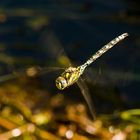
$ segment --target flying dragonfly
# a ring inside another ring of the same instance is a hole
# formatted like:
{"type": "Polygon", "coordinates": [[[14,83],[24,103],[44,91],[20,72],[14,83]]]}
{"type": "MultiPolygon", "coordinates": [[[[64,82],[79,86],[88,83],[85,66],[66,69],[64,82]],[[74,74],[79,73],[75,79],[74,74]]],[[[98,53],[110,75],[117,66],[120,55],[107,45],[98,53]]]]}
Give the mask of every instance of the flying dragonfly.
{"type": "MultiPolygon", "coordinates": [[[[81,76],[84,72],[87,67],[88,66],[92,63],[104,53],[110,49],[116,44],[128,36],[128,33],[123,33],[123,34],[110,41],[110,42],[105,45],[99,50],[91,57],[82,65],[81,66],[73,67],[70,61],[66,55],[65,53],[65,56],[71,65],[70,67],[66,68],[62,74],[57,78],[55,82],[56,82],[56,87],[60,90],[65,90],[63,89],[67,88],[75,83],[77,83],[78,87],[80,88],[81,92],[84,97],[86,101],[90,111],[93,118],[94,119],[96,118],[95,111],[90,95],[88,89],[87,85],[83,81],[81,77],[81,76]]],[[[57,46],[60,46],[62,50],[62,48],[61,45],[58,39],[52,34],[49,39],[49,42],[53,37],[53,42],[57,42],[57,46]]]]}
{"type": "Polygon", "coordinates": [[[92,56],[83,64],[81,66],[75,67],[68,67],[56,80],[56,86],[58,89],[63,90],[68,87],[75,83],[80,77],[84,72],[87,67],[88,66],[92,63],[103,54],[113,47],[116,44],[128,36],[128,33],[123,33],[123,34],[110,41],[109,43],[104,46],[99,50],[92,56]]]}
{"type": "MultiPolygon", "coordinates": [[[[117,37],[104,46],[99,50],[89,59],[83,64],[81,66],[73,67],[67,55],[63,52],[64,55],[63,55],[71,66],[67,68],[53,67],[38,67],[40,66],[34,67],[35,66],[25,69],[22,70],[24,71],[15,71],[14,73],[1,77],[1,81],[15,78],[20,75],[25,73],[28,76],[32,77],[37,75],[41,75],[46,73],[60,70],[64,70],[64,72],[56,79],[55,84],[56,82],[56,87],[60,90],[65,90],[63,89],[67,88],[75,83],[77,83],[78,87],[79,87],[81,92],[84,97],[89,108],[91,114],[94,120],[95,120],[96,116],[95,115],[95,111],[86,83],[82,80],[81,76],[84,72],[86,68],[104,53],[114,46],[116,44],[128,36],[128,33],[125,33],[117,37]]],[[[49,49],[50,48],[54,48],[52,46],[57,46],[58,48],[63,50],[63,47],[62,46],[59,41],[55,36],[53,33],[50,33],[47,39],[47,44],[49,41],[50,45],[49,49]],[[55,44],[52,43],[55,42],[55,44]]]]}

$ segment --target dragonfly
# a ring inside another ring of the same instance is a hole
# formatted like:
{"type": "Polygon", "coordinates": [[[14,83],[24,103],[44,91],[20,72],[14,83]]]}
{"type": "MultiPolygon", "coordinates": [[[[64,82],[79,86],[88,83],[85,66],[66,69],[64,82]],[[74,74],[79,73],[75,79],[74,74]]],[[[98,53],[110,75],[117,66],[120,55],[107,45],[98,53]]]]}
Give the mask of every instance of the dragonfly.
{"type": "MultiPolygon", "coordinates": [[[[115,38],[105,45],[92,56],[83,64],[79,66],[75,67],[72,66],[71,62],[66,55],[65,53],[65,55],[71,66],[65,69],[63,73],[57,78],[55,82],[56,86],[59,90],[65,90],[63,89],[67,88],[75,83],[77,83],[77,84],[80,89],[82,94],[85,99],[88,106],[91,114],[94,120],[96,119],[96,112],[92,101],[90,96],[89,91],[87,86],[81,77],[81,76],[84,72],[87,67],[91,64],[98,58],[103,54],[106,52],[119,42],[121,41],[129,35],[128,33],[123,33],[123,34],[115,38]]],[[[58,43],[61,48],[62,48],[58,40],[53,36],[53,41],[58,43]]],[[[49,40],[51,40],[50,38],[49,40]]],[[[64,54],[64,51],[63,52],[64,54]]]]}
{"type": "Polygon", "coordinates": [[[123,33],[123,34],[110,41],[110,42],[105,45],[92,56],[83,64],[79,66],[75,67],[68,67],[56,80],[56,87],[61,90],[63,90],[68,87],[74,84],[84,72],[87,67],[91,64],[98,58],[110,49],[119,42],[128,36],[128,33],[123,33]]]}
{"type": "Polygon", "coordinates": [[[5,81],[10,79],[14,79],[14,78],[19,76],[23,74],[25,74],[30,77],[33,77],[37,75],[40,75],[60,70],[64,70],[64,72],[58,76],[55,81],[56,87],[60,90],[64,90],[64,89],[69,87],[75,83],[77,83],[78,87],[79,87],[82,94],[85,99],[86,103],[87,103],[88,107],[94,121],[96,118],[96,112],[92,101],[89,92],[89,90],[86,84],[81,77],[87,67],[92,63],[104,53],[110,49],[116,44],[128,36],[128,33],[124,33],[121,35],[117,37],[108,43],[99,50],[83,64],[79,66],[75,67],[73,67],[71,62],[69,59],[69,58],[64,51],[62,46],[60,42],[57,38],[53,33],[50,33],[47,39],[47,43],[48,41],[51,49],[52,47],[50,46],[57,46],[58,48],[63,50],[63,55],[66,59],[70,65],[71,66],[67,68],[55,67],[43,67],[35,66],[24,69],[21,71],[14,71],[14,73],[3,76],[1,76],[0,81],[5,81]],[[52,44],[52,42],[54,42],[57,44],[52,44]]]}

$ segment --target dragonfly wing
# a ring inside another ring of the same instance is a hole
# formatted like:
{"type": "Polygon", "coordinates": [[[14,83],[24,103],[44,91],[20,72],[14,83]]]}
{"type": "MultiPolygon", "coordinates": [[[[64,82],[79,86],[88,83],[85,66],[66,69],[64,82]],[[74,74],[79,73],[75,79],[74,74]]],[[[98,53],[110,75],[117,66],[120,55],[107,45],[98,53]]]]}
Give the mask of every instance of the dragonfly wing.
{"type": "Polygon", "coordinates": [[[65,52],[65,51],[60,41],[57,37],[54,32],[49,32],[49,35],[48,33],[45,39],[45,43],[47,47],[48,45],[47,50],[47,51],[49,54],[50,55],[53,57],[55,57],[55,60],[57,60],[57,62],[59,65],[60,66],[69,67],[67,66],[72,66],[71,61],[70,62],[69,58],[65,52]]]}
{"type": "MultiPolygon", "coordinates": [[[[61,54],[60,56],[60,54],[56,57],[58,57],[57,60],[61,60],[59,59],[62,58],[66,61],[65,62],[66,63],[61,63],[64,62],[65,61],[60,61],[58,63],[62,66],[66,66],[64,67],[68,66],[72,66],[72,64],[69,58],[65,52],[62,45],[61,44],[61,43],[57,37],[53,32],[49,33],[48,38],[49,39],[46,39],[49,44],[50,47],[48,48],[53,48],[54,46],[55,50],[61,50],[61,52],[59,51],[61,54]],[[56,44],[51,44],[54,43],[56,44]]],[[[79,87],[82,94],[88,106],[90,111],[93,118],[95,119],[95,113],[92,101],[90,97],[88,88],[86,84],[82,79],[83,78],[79,78],[79,80],[77,82],[78,87],[79,87]]],[[[57,53],[58,55],[58,52],[57,53]]]]}
{"type": "Polygon", "coordinates": [[[96,114],[95,116],[96,112],[95,114],[95,109],[92,101],[89,93],[89,90],[86,84],[81,77],[80,77],[78,81],[77,82],[78,87],[79,87],[84,98],[85,99],[91,114],[94,120],[96,119],[96,114]]]}
{"type": "Polygon", "coordinates": [[[23,75],[27,75],[25,76],[30,77],[38,76],[52,72],[61,71],[59,70],[64,70],[64,68],[54,67],[37,67],[39,66],[35,67],[37,66],[33,67],[25,68],[18,70],[17,70],[12,73],[0,76],[0,83],[10,80],[12,80],[18,78],[23,75]]]}
{"type": "Polygon", "coordinates": [[[32,72],[32,69],[36,71],[36,75],[43,75],[49,73],[58,71],[65,70],[65,68],[55,67],[40,67],[36,66],[38,67],[32,67],[27,69],[26,72],[26,73],[29,77],[31,75],[28,75],[28,71],[30,71],[31,70],[32,72]]]}

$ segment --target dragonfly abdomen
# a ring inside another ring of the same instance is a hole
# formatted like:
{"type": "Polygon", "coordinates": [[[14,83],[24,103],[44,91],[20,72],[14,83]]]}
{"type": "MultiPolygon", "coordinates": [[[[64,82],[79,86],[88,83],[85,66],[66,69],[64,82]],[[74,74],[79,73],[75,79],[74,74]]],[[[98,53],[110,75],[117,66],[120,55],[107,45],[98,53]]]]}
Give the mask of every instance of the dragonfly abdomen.
{"type": "Polygon", "coordinates": [[[115,45],[129,35],[127,34],[129,33],[123,33],[123,34],[110,41],[109,43],[105,45],[99,50],[89,59],[88,59],[84,65],[86,66],[86,67],[92,63],[103,54],[113,47],[115,45]]]}

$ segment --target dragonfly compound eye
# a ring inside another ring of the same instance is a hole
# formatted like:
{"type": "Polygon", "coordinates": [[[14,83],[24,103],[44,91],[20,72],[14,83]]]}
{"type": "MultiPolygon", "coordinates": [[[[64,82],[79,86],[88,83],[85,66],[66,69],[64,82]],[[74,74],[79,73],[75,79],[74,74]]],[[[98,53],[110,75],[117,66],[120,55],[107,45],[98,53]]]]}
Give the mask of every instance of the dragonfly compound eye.
{"type": "Polygon", "coordinates": [[[60,76],[60,78],[59,76],[56,80],[56,87],[61,90],[63,90],[66,86],[67,88],[67,83],[65,79],[66,78],[64,78],[60,76]]]}

